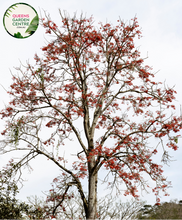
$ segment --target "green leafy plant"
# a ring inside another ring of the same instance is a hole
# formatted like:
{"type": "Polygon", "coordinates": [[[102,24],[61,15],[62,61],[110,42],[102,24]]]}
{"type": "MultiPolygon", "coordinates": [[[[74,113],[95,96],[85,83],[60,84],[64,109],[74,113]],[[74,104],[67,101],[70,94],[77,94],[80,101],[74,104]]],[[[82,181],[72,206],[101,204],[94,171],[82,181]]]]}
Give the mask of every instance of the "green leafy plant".
{"type": "Polygon", "coordinates": [[[16,32],[18,33],[14,33],[14,37],[19,38],[24,38],[21,34],[20,32],[16,32]]]}
{"type": "Polygon", "coordinates": [[[17,4],[12,5],[10,8],[9,7],[5,14],[5,16],[9,17],[11,12],[12,12],[11,9],[15,10],[15,7],[18,7],[17,4]]]}
{"type": "Polygon", "coordinates": [[[39,18],[37,14],[32,20],[29,26],[25,32],[26,33],[33,34],[36,30],[38,26],[39,22],[39,18]]]}
{"type": "Polygon", "coordinates": [[[10,160],[8,165],[1,170],[0,171],[0,219],[13,219],[17,218],[22,219],[23,215],[23,213],[28,212],[28,210],[29,206],[24,202],[21,202],[16,199],[16,196],[19,192],[18,188],[15,181],[14,180],[12,174],[12,168],[14,168],[14,165],[13,160],[10,160]]]}

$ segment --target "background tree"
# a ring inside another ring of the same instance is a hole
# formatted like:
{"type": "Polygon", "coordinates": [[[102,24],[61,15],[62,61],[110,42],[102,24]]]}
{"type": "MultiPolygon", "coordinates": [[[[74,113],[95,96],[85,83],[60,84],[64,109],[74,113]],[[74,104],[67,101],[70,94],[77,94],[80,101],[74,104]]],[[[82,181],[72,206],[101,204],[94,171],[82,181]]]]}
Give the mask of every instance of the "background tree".
{"type": "Polygon", "coordinates": [[[29,196],[31,197],[27,197],[28,201],[27,203],[29,207],[26,213],[26,217],[29,219],[43,219],[47,218],[48,220],[48,217],[46,211],[47,207],[43,198],[40,197],[40,198],[36,196],[29,196]]]}
{"type": "MultiPolygon", "coordinates": [[[[45,206],[42,206],[42,210],[46,213],[46,218],[51,217],[54,212],[58,219],[85,219],[86,217],[83,205],[82,204],[82,199],[77,191],[70,191],[63,197],[62,191],[66,191],[64,188],[66,184],[62,181],[62,176],[55,178],[52,184],[52,187],[47,194],[46,202],[43,202],[45,206]],[[64,203],[62,205],[62,199],[64,199],[64,203]]],[[[102,198],[99,197],[98,202],[97,215],[97,219],[101,220],[116,219],[125,220],[130,219],[134,219],[138,212],[143,206],[146,203],[142,201],[138,201],[135,199],[133,199],[129,202],[122,202],[119,196],[117,198],[110,195],[107,195],[102,198]]]]}
{"type": "Polygon", "coordinates": [[[182,219],[182,207],[181,203],[176,200],[172,200],[174,201],[166,202],[161,203],[163,204],[157,205],[144,205],[144,207],[139,211],[139,215],[136,217],[139,219],[182,219]]]}
{"type": "Polygon", "coordinates": [[[16,182],[12,179],[11,180],[12,174],[12,170],[14,167],[13,161],[11,160],[7,166],[3,168],[0,172],[0,219],[21,219],[25,216],[25,212],[28,211],[29,206],[26,203],[18,201],[16,198],[17,193],[19,192],[16,182]]]}
{"type": "Polygon", "coordinates": [[[44,53],[43,59],[35,54],[35,64],[17,68],[18,74],[13,76],[13,82],[8,93],[12,98],[9,104],[1,113],[2,118],[6,119],[6,127],[2,134],[6,138],[2,141],[1,152],[6,153],[13,150],[26,152],[24,156],[17,161],[14,172],[20,171],[23,166],[28,165],[32,158],[43,155],[60,168],[65,185],[61,192],[59,205],[61,206],[70,188],[76,187],[82,201],[86,218],[94,220],[97,216],[97,189],[98,181],[108,184],[108,188],[115,189],[117,193],[123,193],[123,183],[126,188],[124,195],[131,195],[137,199],[138,186],[143,190],[148,186],[143,176],[145,172],[157,184],[153,191],[157,197],[160,189],[165,192],[168,183],[162,175],[162,166],[153,161],[153,157],[157,152],[157,147],[161,146],[163,150],[163,161],[166,162],[170,159],[165,146],[177,150],[178,132],[181,128],[181,118],[174,115],[175,107],[173,101],[175,92],[173,88],[169,88],[161,83],[153,81],[154,75],[150,67],[145,65],[134,43],[136,37],[140,38],[141,34],[136,18],[132,19],[129,25],[118,19],[116,27],[108,23],[104,24],[100,23],[98,28],[93,26],[93,18],[88,19],[82,16],[78,19],[64,15],[60,12],[62,23],[60,28],[47,17],[42,23],[48,34],[54,33],[55,38],[41,49],[44,53]],[[75,142],[69,144],[72,148],[72,154],[66,157],[62,152],[63,146],[73,137],[75,142]],[[88,186],[88,198],[83,189],[83,179],[87,180],[88,186]],[[151,137],[159,139],[159,145],[148,144],[151,137]],[[98,179],[99,171],[105,169],[106,177],[98,179]]]}

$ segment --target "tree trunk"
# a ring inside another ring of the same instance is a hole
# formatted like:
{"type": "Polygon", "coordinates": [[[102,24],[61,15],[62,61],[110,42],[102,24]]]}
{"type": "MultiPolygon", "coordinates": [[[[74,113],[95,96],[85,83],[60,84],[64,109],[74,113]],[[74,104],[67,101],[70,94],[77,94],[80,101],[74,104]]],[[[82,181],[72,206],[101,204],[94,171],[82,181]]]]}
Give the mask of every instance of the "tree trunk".
{"type": "Polygon", "coordinates": [[[97,174],[93,174],[93,165],[92,167],[93,163],[91,161],[89,164],[89,178],[88,182],[89,180],[88,189],[88,210],[87,214],[86,219],[93,220],[97,219],[96,218],[97,210],[97,174]]]}

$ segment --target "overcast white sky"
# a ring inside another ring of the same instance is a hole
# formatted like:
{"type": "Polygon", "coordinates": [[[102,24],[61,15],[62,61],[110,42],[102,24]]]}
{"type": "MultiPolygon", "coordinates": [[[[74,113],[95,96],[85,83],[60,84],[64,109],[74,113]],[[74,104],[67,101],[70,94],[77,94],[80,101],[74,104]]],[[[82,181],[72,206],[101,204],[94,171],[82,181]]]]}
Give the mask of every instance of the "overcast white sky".
{"type": "MultiPolygon", "coordinates": [[[[65,10],[71,15],[76,11],[78,15],[82,12],[88,16],[94,15],[95,25],[100,21],[104,22],[107,21],[115,24],[118,18],[128,21],[135,16],[138,18],[139,24],[142,29],[143,37],[139,42],[141,53],[143,57],[149,56],[145,63],[152,66],[155,71],[159,71],[156,78],[161,81],[166,80],[166,84],[176,86],[177,96],[178,103],[176,102],[178,114],[179,112],[179,107],[182,102],[181,98],[182,94],[182,71],[181,67],[182,61],[182,0],[128,0],[94,0],[90,1],[86,0],[36,0],[26,1],[22,1],[29,4],[36,9],[39,15],[45,10],[49,13],[52,19],[59,25],[60,19],[58,9],[65,10]]],[[[3,26],[3,16],[7,8],[13,4],[20,2],[11,0],[0,1],[0,13],[1,17],[0,28],[0,60],[1,70],[0,68],[1,79],[0,83],[6,88],[10,85],[11,79],[10,68],[13,72],[13,67],[19,66],[19,61],[25,64],[26,60],[32,61],[35,53],[41,54],[40,49],[46,42],[46,37],[44,33],[44,29],[40,26],[34,35],[26,39],[17,39],[10,36],[5,30],[3,26]]],[[[32,163],[34,170],[31,174],[26,175],[27,181],[24,187],[19,194],[19,198],[23,200],[28,196],[37,194],[41,196],[41,191],[48,190],[50,186],[49,184],[55,176],[59,174],[59,170],[48,162],[40,160],[32,163]]],[[[169,189],[170,197],[162,197],[162,201],[168,201],[171,199],[182,199],[182,170],[182,142],[180,139],[179,144],[179,150],[176,152],[171,152],[175,161],[170,164],[170,167],[164,166],[165,174],[172,183],[173,187],[169,189]]],[[[4,108],[4,103],[7,103],[9,98],[4,90],[0,86],[0,109],[4,108]]],[[[154,204],[155,200],[154,196],[144,194],[144,197],[141,197],[142,200],[147,200],[149,204],[154,204]]],[[[5,165],[7,160],[6,156],[0,156],[0,166],[5,165]]],[[[2,120],[0,123],[0,129],[4,128],[2,120]]]]}

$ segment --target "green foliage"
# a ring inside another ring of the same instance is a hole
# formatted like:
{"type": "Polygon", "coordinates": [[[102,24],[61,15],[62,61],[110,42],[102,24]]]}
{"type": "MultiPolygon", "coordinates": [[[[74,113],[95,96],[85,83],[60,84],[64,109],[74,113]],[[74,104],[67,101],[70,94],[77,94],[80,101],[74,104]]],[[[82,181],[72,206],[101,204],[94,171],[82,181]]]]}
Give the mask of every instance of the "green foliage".
{"type": "Polygon", "coordinates": [[[23,202],[20,202],[15,198],[18,192],[18,188],[14,180],[11,180],[11,169],[6,169],[13,165],[12,161],[10,161],[10,165],[7,166],[9,167],[3,168],[0,172],[0,219],[12,219],[23,218],[23,213],[28,210],[28,205],[23,202]]]}
{"type": "Polygon", "coordinates": [[[11,127],[10,138],[11,136],[11,143],[12,143],[16,146],[18,145],[19,141],[20,131],[22,124],[23,120],[23,116],[19,118],[17,122],[12,124],[11,127]]]}
{"type": "Polygon", "coordinates": [[[12,127],[11,135],[12,141],[10,141],[16,145],[14,146],[18,145],[19,131],[19,126],[16,126],[12,127]]]}
{"type": "Polygon", "coordinates": [[[34,33],[35,32],[37,28],[39,23],[39,18],[37,14],[32,20],[29,26],[25,32],[30,34],[30,35],[34,33]]]}
{"type": "Polygon", "coordinates": [[[14,33],[14,37],[19,38],[24,38],[21,34],[20,32],[16,32],[18,33],[14,33]]]}
{"type": "Polygon", "coordinates": [[[177,144],[178,142],[178,138],[176,137],[174,137],[174,140],[177,144]]]}
{"type": "Polygon", "coordinates": [[[13,5],[6,11],[5,16],[9,17],[11,12],[12,12],[12,8],[14,11],[15,7],[18,7],[17,4],[15,4],[13,5]]]}
{"type": "Polygon", "coordinates": [[[9,199],[11,198],[6,199],[0,196],[0,218],[3,219],[15,219],[19,218],[17,219],[23,218],[23,214],[22,212],[26,210],[28,210],[28,205],[24,203],[17,203],[19,202],[15,199],[9,199]]]}
{"type": "Polygon", "coordinates": [[[36,70],[36,74],[38,78],[37,78],[42,85],[44,84],[44,73],[42,68],[39,68],[36,70]]]}

